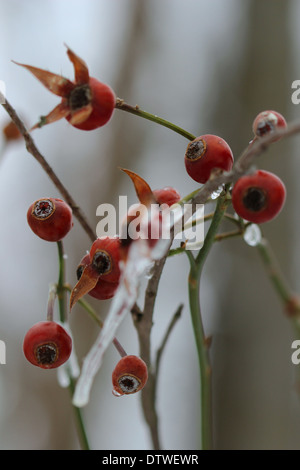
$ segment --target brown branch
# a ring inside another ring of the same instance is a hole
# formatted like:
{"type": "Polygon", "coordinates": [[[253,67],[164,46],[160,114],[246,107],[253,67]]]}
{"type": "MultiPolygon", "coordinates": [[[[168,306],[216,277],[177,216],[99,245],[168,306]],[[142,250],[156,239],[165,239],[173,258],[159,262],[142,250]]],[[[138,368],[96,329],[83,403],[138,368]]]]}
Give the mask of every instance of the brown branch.
{"type": "Polygon", "coordinates": [[[153,270],[152,276],[148,283],[145,294],[144,310],[139,315],[134,317],[134,324],[137,330],[139,343],[140,352],[141,356],[148,366],[149,371],[147,384],[142,391],[142,406],[146,422],[148,424],[152,439],[154,450],[158,450],[161,448],[158,427],[158,417],[156,409],[156,373],[151,364],[151,340],[150,340],[153,323],[153,316],[155,303],[160,279],[166,260],[166,256],[155,263],[153,270]]]}
{"type": "Polygon", "coordinates": [[[156,365],[155,369],[156,373],[156,378],[157,380],[160,365],[161,361],[161,358],[169,337],[176,323],[179,319],[181,315],[183,307],[183,304],[180,304],[173,316],[165,334],[162,341],[161,345],[157,351],[156,356],[156,365]]]}
{"type": "Polygon", "coordinates": [[[80,207],[76,203],[66,188],[36,146],[29,132],[15,110],[6,99],[2,105],[21,133],[25,141],[27,151],[32,155],[41,166],[60,193],[63,199],[68,203],[72,210],[74,215],[77,219],[86,233],[90,237],[91,241],[94,241],[96,237],[80,207]]]}

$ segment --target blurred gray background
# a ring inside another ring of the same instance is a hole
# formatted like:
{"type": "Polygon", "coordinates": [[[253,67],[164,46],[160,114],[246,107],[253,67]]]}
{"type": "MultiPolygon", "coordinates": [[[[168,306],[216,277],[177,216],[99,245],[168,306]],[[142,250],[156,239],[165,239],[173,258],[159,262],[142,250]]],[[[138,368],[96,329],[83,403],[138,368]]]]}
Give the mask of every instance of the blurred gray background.
{"type": "MultiPolygon", "coordinates": [[[[87,62],[91,75],[113,86],[118,97],[175,123],[196,135],[211,133],[222,136],[229,144],[237,158],[252,137],[251,124],[257,113],[266,109],[276,109],[290,121],[299,117],[299,108],[291,103],[291,83],[300,77],[298,17],[300,13],[300,3],[295,0],[28,0],[0,0],[0,79],[6,83],[7,98],[30,127],[58,103],[58,98],[50,93],[28,72],[14,64],[13,60],[43,68],[73,79],[73,68],[66,55],[65,43],[87,62]]],[[[213,337],[212,353],[215,448],[220,449],[300,449],[300,402],[294,387],[297,368],[291,362],[291,343],[296,337],[264,270],[257,252],[241,239],[231,239],[214,246],[205,268],[200,294],[206,332],[213,337]]],[[[55,188],[21,141],[10,145],[2,155],[0,171],[0,208],[1,226],[0,339],[6,342],[7,365],[0,365],[0,449],[79,449],[69,391],[59,387],[55,371],[43,371],[28,364],[22,354],[22,338],[32,324],[45,319],[48,285],[57,279],[56,245],[39,240],[26,225],[26,212],[32,201],[45,196],[60,197],[55,188]]],[[[103,202],[117,204],[119,195],[127,195],[130,203],[137,201],[129,178],[117,169],[120,165],[141,174],[154,189],[173,184],[183,196],[197,188],[184,170],[183,157],[188,141],[167,129],[117,110],[109,124],[93,132],[78,131],[63,120],[34,132],[35,142],[84,211],[93,227],[97,224],[96,207],[103,202]]],[[[168,259],[162,278],[155,312],[152,339],[154,353],[172,316],[180,302],[184,303],[183,313],[172,334],[163,357],[157,399],[163,449],[198,449],[200,440],[199,375],[187,299],[188,262],[185,256],[168,259]]],[[[111,394],[111,372],[119,357],[112,346],[94,383],[90,403],[82,410],[92,449],[151,449],[151,441],[141,413],[139,394],[118,399],[111,394]]],[[[299,137],[278,143],[258,160],[260,167],[277,173],[287,185],[287,202],[279,217],[264,226],[264,232],[270,241],[292,290],[300,292],[299,187],[299,137]]],[[[84,357],[98,333],[98,328],[80,307],[76,307],[70,319],[79,361],[84,357]]],[[[91,243],[76,219],[74,227],[65,241],[67,259],[67,280],[74,285],[76,266],[91,243]]],[[[136,333],[129,316],[118,330],[118,338],[129,354],[139,354],[136,333]]],[[[110,302],[90,301],[104,319],[110,302]]],[[[4,125],[8,115],[1,109],[0,124],[4,125]]]]}

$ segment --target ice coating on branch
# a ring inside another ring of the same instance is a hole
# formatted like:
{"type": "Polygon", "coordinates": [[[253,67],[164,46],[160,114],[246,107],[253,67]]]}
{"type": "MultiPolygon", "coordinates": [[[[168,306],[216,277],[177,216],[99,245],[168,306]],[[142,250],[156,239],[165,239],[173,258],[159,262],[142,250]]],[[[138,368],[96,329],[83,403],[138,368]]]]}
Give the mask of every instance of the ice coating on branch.
{"type": "Polygon", "coordinates": [[[211,196],[210,196],[212,200],[214,200],[218,198],[224,189],[224,187],[222,184],[218,189],[212,192],[211,196]]]}
{"type": "MultiPolygon", "coordinates": [[[[168,251],[170,244],[170,240],[162,239],[157,240],[153,247],[147,238],[141,237],[130,244],[126,260],[120,263],[121,276],[119,286],[111,303],[110,309],[105,320],[102,328],[94,344],[85,358],[83,362],[81,373],[76,386],[73,398],[73,404],[78,407],[86,406],[89,400],[91,390],[94,378],[101,366],[105,352],[115,336],[116,331],[119,326],[125,317],[131,310],[135,303],[138,296],[139,288],[141,282],[145,275],[153,264],[153,261],[162,258],[168,251]]],[[[142,230],[148,230],[149,214],[147,214],[141,224],[142,230]]],[[[159,216],[159,210],[155,213],[151,212],[151,219],[159,216]]]]}
{"type": "Polygon", "coordinates": [[[57,378],[59,385],[63,388],[67,388],[70,384],[70,377],[77,379],[80,373],[80,369],[77,357],[74,346],[74,343],[71,330],[67,322],[57,322],[64,328],[72,339],[72,349],[71,354],[67,362],[61,365],[57,370],[57,378]]]}

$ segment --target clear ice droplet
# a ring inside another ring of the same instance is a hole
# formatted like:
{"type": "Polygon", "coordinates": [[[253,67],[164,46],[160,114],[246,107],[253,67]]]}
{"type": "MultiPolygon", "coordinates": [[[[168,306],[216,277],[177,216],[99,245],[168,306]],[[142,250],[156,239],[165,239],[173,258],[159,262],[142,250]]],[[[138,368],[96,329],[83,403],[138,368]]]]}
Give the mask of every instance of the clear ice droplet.
{"type": "Polygon", "coordinates": [[[245,242],[250,246],[256,246],[261,242],[262,238],[262,236],[261,231],[259,226],[255,224],[250,224],[246,229],[243,236],[245,242]]]}
{"type": "Polygon", "coordinates": [[[210,197],[211,197],[212,200],[214,200],[218,198],[222,192],[223,190],[223,185],[221,185],[218,189],[213,192],[210,197]]]}

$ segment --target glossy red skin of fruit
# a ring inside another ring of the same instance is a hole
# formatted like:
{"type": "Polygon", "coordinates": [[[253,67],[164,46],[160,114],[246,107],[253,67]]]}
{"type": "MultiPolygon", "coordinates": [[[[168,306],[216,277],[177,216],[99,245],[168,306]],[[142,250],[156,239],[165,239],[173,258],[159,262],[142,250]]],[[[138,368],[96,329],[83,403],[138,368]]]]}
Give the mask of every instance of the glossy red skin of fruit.
{"type": "MultiPolygon", "coordinates": [[[[277,129],[284,128],[288,127],[285,118],[281,114],[276,111],[271,110],[267,110],[262,112],[257,115],[253,122],[253,132],[257,137],[261,137],[265,135],[275,131],[277,129]]],[[[273,141],[278,141],[281,137],[277,137],[273,141]]]]}
{"type": "Polygon", "coordinates": [[[107,282],[118,282],[120,278],[120,270],[119,266],[120,258],[120,241],[119,237],[110,237],[101,237],[95,240],[91,247],[89,255],[90,257],[90,263],[93,264],[94,257],[97,253],[102,252],[109,257],[109,261],[111,264],[108,272],[100,275],[101,279],[107,282]]]}
{"type": "Polygon", "coordinates": [[[26,358],[31,364],[44,369],[51,369],[59,367],[69,359],[72,349],[72,339],[62,326],[52,321],[45,321],[37,323],[30,328],[24,337],[23,346],[23,351],[26,358]],[[57,357],[53,363],[42,363],[38,361],[37,350],[38,347],[48,343],[55,344],[57,351],[57,357]]]}
{"type": "Polygon", "coordinates": [[[27,212],[27,218],[28,224],[33,232],[42,239],[51,242],[56,242],[61,240],[66,236],[73,226],[73,220],[72,211],[68,204],[66,204],[63,200],[56,198],[49,198],[42,198],[34,202],[29,208],[27,212]],[[53,210],[50,215],[43,217],[38,217],[35,213],[36,204],[43,205],[42,201],[50,201],[53,206],[53,210]]]}
{"type": "Polygon", "coordinates": [[[154,190],[153,191],[154,197],[155,197],[159,205],[166,204],[170,207],[171,206],[176,203],[181,199],[181,197],[177,190],[172,187],[163,187],[165,188],[154,190]]]}
{"type": "MultiPolygon", "coordinates": [[[[114,92],[111,87],[103,83],[92,77],[89,77],[89,84],[92,97],[91,103],[93,110],[89,117],[83,122],[79,124],[71,124],[76,128],[83,130],[89,131],[103,126],[108,123],[111,118],[115,108],[116,100],[116,96],[114,92]]],[[[70,122],[71,115],[65,118],[70,122]]]]}
{"type": "Polygon", "coordinates": [[[238,215],[247,221],[259,224],[267,222],[276,217],[281,210],[284,204],[286,196],[286,191],[285,186],[279,177],[270,172],[262,170],[257,170],[254,174],[242,176],[235,184],[232,191],[232,205],[238,215]],[[265,204],[260,210],[251,210],[245,206],[245,198],[251,188],[257,188],[264,192],[265,204]]]}
{"type": "Polygon", "coordinates": [[[148,377],[148,372],[146,363],[140,358],[134,355],[127,355],[120,359],[115,368],[112,374],[113,391],[121,395],[135,393],[141,390],[145,385],[147,381],[148,377]],[[119,382],[123,375],[135,378],[139,381],[138,387],[132,391],[125,391],[120,387],[119,382]]]}
{"type": "MultiPolygon", "coordinates": [[[[102,276],[101,275],[96,285],[92,290],[88,292],[88,296],[89,295],[94,298],[100,300],[104,300],[111,299],[114,295],[119,285],[119,282],[110,282],[104,281],[102,276]]],[[[90,260],[90,258],[89,253],[82,258],[82,259],[77,269],[77,273],[79,271],[82,266],[82,269],[89,264],[90,260]]],[[[80,275],[79,274],[78,277],[78,281],[80,277],[80,275]]]]}
{"type": "Polygon", "coordinates": [[[211,134],[207,134],[198,137],[189,144],[186,151],[184,160],[186,170],[190,177],[195,181],[202,184],[206,183],[210,177],[212,170],[217,169],[225,171],[230,171],[232,168],[234,160],[231,149],[225,140],[220,137],[211,134]]]}

